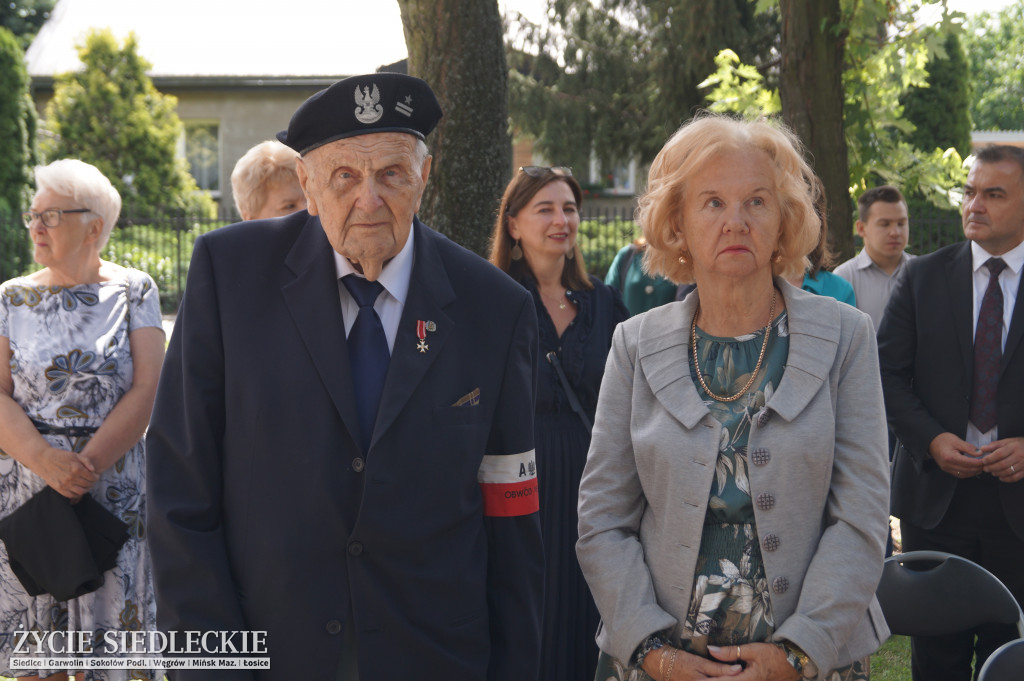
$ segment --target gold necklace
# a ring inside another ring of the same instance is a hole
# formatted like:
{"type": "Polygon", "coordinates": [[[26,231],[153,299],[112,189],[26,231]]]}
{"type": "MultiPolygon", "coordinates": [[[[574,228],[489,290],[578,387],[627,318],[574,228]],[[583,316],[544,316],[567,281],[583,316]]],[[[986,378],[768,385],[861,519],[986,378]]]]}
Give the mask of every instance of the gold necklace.
{"type": "Polygon", "coordinates": [[[691,324],[691,350],[698,381],[704,391],[715,400],[721,402],[729,402],[737,400],[751,387],[757,376],[765,355],[770,333],[772,321],[776,304],[776,291],[774,287],[767,324],[764,329],[764,338],[757,362],[746,385],[736,393],[727,397],[720,396],[714,393],[707,384],[699,366],[697,350],[697,339],[696,330],[700,304],[699,299],[691,324]]]}
{"type": "MultiPolygon", "coordinates": [[[[565,296],[564,293],[562,298],[557,300],[558,306],[560,310],[565,310],[567,307],[565,300],[565,296]]],[[[541,296],[549,301],[553,299],[548,296],[541,296]]]]}

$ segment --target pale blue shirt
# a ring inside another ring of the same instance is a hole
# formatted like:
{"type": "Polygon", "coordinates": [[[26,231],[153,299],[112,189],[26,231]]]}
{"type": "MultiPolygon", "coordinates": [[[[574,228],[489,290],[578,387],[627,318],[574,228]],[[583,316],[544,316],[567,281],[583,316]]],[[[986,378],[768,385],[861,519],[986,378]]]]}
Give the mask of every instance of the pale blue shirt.
{"type": "MultiPolygon", "coordinates": [[[[407,240],[400,252],[384,266],[378,280],[384,288],[375,303],[374,308],[381,320],[388,343],[389,353],[393,351],[399,325],[408,293],[414,261],[414,230],[410,228],[407,240]]],[[[352,274],[363,277],[345,257],[334,251],[340,301],[344,320],[346,337],[350,332],[358,313],[359,306],[341,281],[342,277],[352,274]]]]}

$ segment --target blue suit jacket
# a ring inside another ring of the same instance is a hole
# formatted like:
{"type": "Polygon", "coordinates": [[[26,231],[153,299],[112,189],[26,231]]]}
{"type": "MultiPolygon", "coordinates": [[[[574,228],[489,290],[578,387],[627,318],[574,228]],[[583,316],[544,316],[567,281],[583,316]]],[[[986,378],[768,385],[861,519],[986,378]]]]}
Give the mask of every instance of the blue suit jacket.
{"type": "Polygon", "coordinates": [[[412,276],[369,452],[360,451],[348,354],[332,252],[319,220],[303,211],[284,218],[236,224],[197,239],[185,293],[168,350],[148,438],[148,526],[161,630],[266,630],[271,670],[254,672],[182,671],[174,679],[266,679],[331,678],[339,664],[345,627],[353,627],[362,679],[531,679],[537,672],[543,564],[533,463],[533,408],[536,384],[537,321],[530,294],[496,268],[416,221],[412,276]],[[417,321],[434,322],[425,353],[418,351],[417,321]],[[479,395],[462,406],[451,406],[477,389],[479,395]]]}

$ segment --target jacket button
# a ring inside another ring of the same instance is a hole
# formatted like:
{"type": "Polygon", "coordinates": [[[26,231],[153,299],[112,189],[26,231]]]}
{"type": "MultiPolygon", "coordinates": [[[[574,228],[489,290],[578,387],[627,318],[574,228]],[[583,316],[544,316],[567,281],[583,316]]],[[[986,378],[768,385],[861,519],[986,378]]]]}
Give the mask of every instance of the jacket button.
{"type": "Polygon", "coordinates": [[[768,409],[762,411],[757,420],[757,424],[759,427],[763,427],[767,424],[770,417],[768,409]]]}
{"type": "Polygon", "coordinates": [[[789,586],[789,582],[788,578],[784,577],[776,577],[772,583],[772,588],[775,593],[779,594],[783,594],[788,590],[789,586]]]}
{"type": "Polygon", "coordinates": [[[758,509],[767,511],[774,507],[775,501],[774,495],[770,493],[760,493],[757,498],[758,509]]]}
{"type": "Polygon", "coordinates": [[[777,535],[773,534],[769,534],[764,537],[762,544],[763,544],[763,548],[767,551],[774,551],[778,549],[780,545],[780,539],[777,535]]]}
{"type": "Polygon", "coordinates": [[[359,556],[363,551],[363,545],[359,542],[353,542],[349,544],[347,550],[350,556],[359,556]]]}
{"type": "Polygon", "coordinates": [[[332,635],[336,635],[341,632],[342,628],[341,623],[337,620],[331,619],[333,620],[328,621],[325,628],[328,633],[332,635]]]}
{"type": "Polygon", "coordinates": [[[352,462],[352,467],[353,471],[359,473],[363,471],[365,466],[364,460],[359,457],[355,457],[352,462]]]}
{"type": "Polygon", "coordinates": [[[757,448],[752,451],[751,457],[754,464],[760,466],[764,466],[769,462],[771,457],[768,449],[762,448],[757,448]]]}

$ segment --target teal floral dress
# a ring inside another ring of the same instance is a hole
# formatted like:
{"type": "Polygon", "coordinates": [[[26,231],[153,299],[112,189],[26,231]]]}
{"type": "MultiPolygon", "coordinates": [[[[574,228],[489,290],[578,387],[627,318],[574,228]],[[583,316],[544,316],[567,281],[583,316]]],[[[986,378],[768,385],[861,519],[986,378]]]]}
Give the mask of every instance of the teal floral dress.
{"type": "MultiPolygon", "coordinates": [[[[12,355],[10,365],[14,399],[39,428],[77,428],[77,434],[43,434],[51,446],[79,452],[132,384],[133,368],[129,337],[136,328],[161,326],[158,292],[150,275],[126,268],[121,279],[69,287],[40,286],[26,278],[16,278],[0,285],[0,335],[9,339],[12,355]]],[[[118,561],[98,590],[68,601],[57,601],[48,594],[29,596],[11,571],[5,545],[0,541],[0,676],[53,675],[55,670],[10,670],[13,632],[91,631],[93,641],[102,643],[104,631],[155,631],[155,606],[148,547],[145,538],[145,444],[141,439],[101,476],[90,492],[94,499],[129,525],[129,538],[118,554],[118,561]]],[[[6,517],[46,485],[40,477],[0,451],[0,517],[6,517]]],[[[154,678],[155,674],[142,670],[85,670],[76,676],[77,681],[141,679],[154,678]]],[[[97,645],[95,655],[113,655],[97,645]]]]}
{"type": "MultiPolygon", "coordinates": [[[[688,614],[682,628],[681,640],[670,642],[687,652],[713,660],[707,650],[709,645],[722,647],[769,640],[775,628],[769,587],[758,538],[748,471],[747,446],[751,423],[771,397],[782,378],[789,350],[788,316],[784,311],[774,319],[763,363],[753,384],[740,399],[723,403],[710,397],[701,387],[690,356],[690,371],[694,385],[712,415],[723,425],[714,480],[711,489],[688,614]]],[[[710,389],[719,396],[733,395],[745,386],[761,352],[764,330],[733,338],[711,336],[697,329],[697,353],[701,370],[710,389]]],[[[647,681],[650,677],[637,666],[628,666],[602,654],[596,681],[647,681]]],[[[866,659],[827,675],[828,681],[865,681],[868,677],[866,659]]]]}

